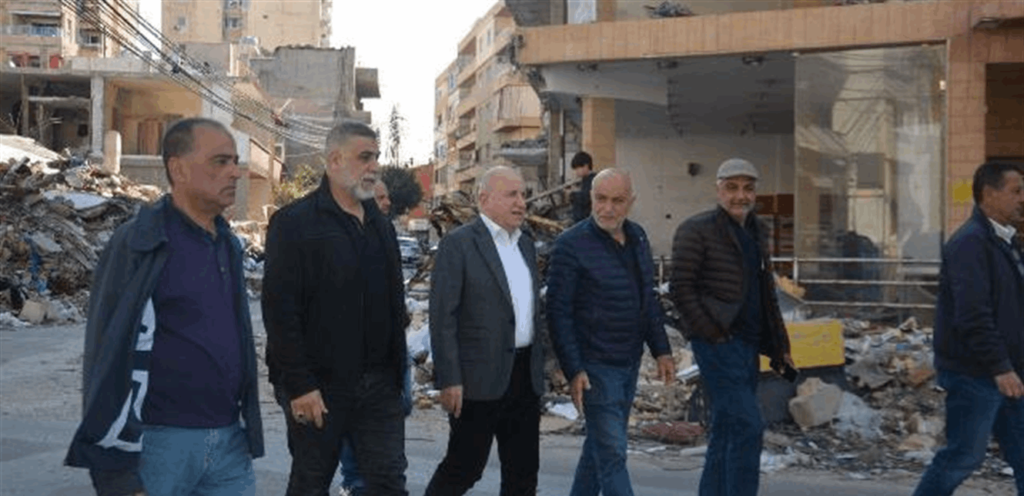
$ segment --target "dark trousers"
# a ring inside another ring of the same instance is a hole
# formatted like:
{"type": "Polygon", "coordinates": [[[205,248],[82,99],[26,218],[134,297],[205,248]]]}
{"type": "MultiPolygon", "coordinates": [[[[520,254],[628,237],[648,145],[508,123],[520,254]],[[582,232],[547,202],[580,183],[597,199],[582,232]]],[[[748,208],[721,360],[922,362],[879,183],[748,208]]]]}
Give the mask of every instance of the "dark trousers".
{"type": "Polygon", "coordinates": [[[540,419],[539,398],[532,389],[530,370],[530,349],[517,351],[509,386],[502,398],[491,401],[463,400],[460,418],[449,415],[450,432],[447,453],[435,472],[425,492],[425,496],[460,496],[466,493],[481,477],[488,459],[493,439],[497,438],[499,459],[501,463],[501,496],[531,496],[536,494],[539,468],[539,427],[540,419]]]}
{"type": "Polygon", "coordinates": [[[369,372],[363,375],[354,392],[338,392],[328,386],[321,390],[328,413],[322,429],[317,429],[311,421],[306,424],[297,424],[291,414],[288,400],[279,394],[277,399],[284,409],[287,420],[288,447],[292,457],[292,465],[287,492],[287,496],[327,496],[338,464],[344,440],[351,432],[359,432],[352,438],[355,457],[366,484],[365,495],[370,496],[407,496],[405,473],[407,462],[404,452],[405,426],[397,371],[384,372],[369,372]]]}

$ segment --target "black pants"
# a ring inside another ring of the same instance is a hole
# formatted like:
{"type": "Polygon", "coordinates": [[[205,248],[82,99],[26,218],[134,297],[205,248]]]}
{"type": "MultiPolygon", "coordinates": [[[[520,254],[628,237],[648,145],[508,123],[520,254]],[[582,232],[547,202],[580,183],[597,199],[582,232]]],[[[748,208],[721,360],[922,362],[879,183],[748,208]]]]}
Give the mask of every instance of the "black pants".
{"type": "Polygon", "coordinates": [[[436,470],[425,492],[425,496],[460,496],[467,492],[481,477],[488,459],[493,439],[497,438],[499,459],[501,463],[501,496],[531,496],[536,495],[539,465],[539,427],[540,419],[539,398],[532,389],[530,370],[530,350],[518,351],[508,389],[501,399],[490,401],[463,400],[460,418],[449,415],[450,434],[446,456],[436,470]]]}
{"type": "Polygon", "coordinates": [[[370,372],[363,375],[355,392],[346,393],[335,391],[328,386],[321,390],[328,413],[322,429],[317,429],[311,421],[306,424],[297,424],[291,414],[288,399],[278,394],[278,401],[284,409],[287,420],[288,447],[292,457],[292,465],[287,492],[287,496],[327,496],[337,467],[344,437],[351,432],[358,432],[359,436],[353,436],[353,444],[356,460],[366,484],[366,496],[407,496],[405,473],[407,462],[404,451],[405,425],[397,371],[370,372]]]}

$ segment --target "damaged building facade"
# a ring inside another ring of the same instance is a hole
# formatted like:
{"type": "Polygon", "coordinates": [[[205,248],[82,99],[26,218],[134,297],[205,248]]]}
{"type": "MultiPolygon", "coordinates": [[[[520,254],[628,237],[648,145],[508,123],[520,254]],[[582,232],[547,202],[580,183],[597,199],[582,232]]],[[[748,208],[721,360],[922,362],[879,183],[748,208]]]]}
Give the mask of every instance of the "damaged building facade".
{"type": "MultiPolygon", "coordinates": [[[[540,101],[523,74],[515,70],[511,60],[513,35],[516,27],[510,11],[501,0],[476,22],[468,34],[460,41],[456,59],[435,79],[434,152],[436,158],[433,194],[434,198],[442,198],[456,191],[472,192],[476,180],[488,167],[496,165],[511,165],[519,167],[530,187],[536,187],[538,177],[537,170],[546,160],[537,161],[537,155],[503,153],[513,147],[520,147],[541,135],[542,127],[540,101]]],[[[546,148],[534,146],[545,160],[546,148]]]]}
{"type": "Polygon", "coordinates": [[[164,2],[157,0],[16,0],[0,4],[3,38],[0,73],[0,132],[30,137],[53,150],[116,170],[137,181],[167,189],[160,152],[161,135],[172,122],[187,117],[209,117],[229,125],[238,145],[241,165],[248,171],[240,183],[233,219],[265,221],[290,143],[298,139],[308,147],[295,153],[309,153],[309,146],[319,146],[334,120],[342,118],[370,119],[360,113],[357,88],[367,95],[378,96],[375,70],[355,70],[353,49],[321,50],[330,34],[330,1],[307,2],[164,2]],[[236,10],[244,11],[247,22],[238,33],[215,21],[216,30],[207,25],[211,19],[230,18],[236,10]],[[280,84],[288,79],[300,80],[310,75],[325,74],[311,83],[319,87],[316,93],[280,84]],[[295,59],[283,64],[259,42],[264,39],[270,46],[303,45],[284,54],[295,59]],[[160,26],[183,18],[188,29],[165,29],[166,37],[158,32],[160,26]],[[287,99],[274,97],[293,92],[287,99]],[[281,30],[283,20],[291,27],[281,30]]]}
{"type": "Polygon", "coordinates": [[[683,219],[715,204],[714,170],[724,159],[735,156],[752,159],[762,170],[758,212],[772,228],[771,249],[783,272],[808,288],[808,299],[825,303],[884,301],[907,308],[931,308],[941,242],[968,217],[973,204],[970,185],[975,167],[987,159],[1024,160],[1024,3],[994,0],[945,0],[865,2],[822,0],[732,1],[693,0],[676,5],[616,0],[507,0],[518,26],[514,57],[544,102],[548,120],[549,184],[565,181],[570,154],[580,148],[593,154],[597,169],[614,166],[632,170],[638,198],[633,213],[649,232],[656,257],[670,256],[672,234],[683,219]]]}
{"type": "Polygon", "coordinates": [[[319,165],[324,137],[334,123],[346,119],[371,124],[372,113],[363,109],[362,99],[380,97],[377,69],[355,67],[355,47],[345,47],[336,49],[293,46],[275,48],[273,55],[250,59],[249,64],[260,87],[280,116],[288,121],[306,123],[306,139],[286,138],[283,152],[286,169],[291,170],[301,165],[319,165]]]}

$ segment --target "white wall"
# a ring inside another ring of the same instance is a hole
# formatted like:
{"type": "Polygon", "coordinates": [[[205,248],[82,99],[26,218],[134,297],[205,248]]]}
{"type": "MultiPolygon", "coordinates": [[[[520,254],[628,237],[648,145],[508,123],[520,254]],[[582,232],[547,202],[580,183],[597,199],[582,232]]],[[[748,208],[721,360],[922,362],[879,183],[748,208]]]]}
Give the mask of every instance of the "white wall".
{"type": "Polygon", "coordinates": [[[670,126],[665,107],[639,102],[618,101],[616,107],[616,166],[630,170],[637,199],[630,217],[641,224],[648,232],[655,256],[671,256],[671,240],[678,225],[688,217],[715,206],[715,173],[719,164],[728,158],[739,157],[749,160],[759,167],[762,177],[759,194],[793,193],[794,148],[792,135],[766,135],[741,137],[737,135],[697,135],[682,137],[670,126]],[[701,163],[702,168],[697,176],[691,177],[686,170],[689,162],[701,163]]]}

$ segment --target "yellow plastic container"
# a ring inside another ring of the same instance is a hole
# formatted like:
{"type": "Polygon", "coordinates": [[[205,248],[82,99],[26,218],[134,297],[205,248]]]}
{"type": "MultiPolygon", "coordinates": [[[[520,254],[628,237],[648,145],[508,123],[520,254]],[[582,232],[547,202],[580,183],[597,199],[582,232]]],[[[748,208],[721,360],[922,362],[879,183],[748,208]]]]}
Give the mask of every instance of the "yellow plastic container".
{"type": "MultiPolygon", "coordinates": [[[[791,347],[791,354],[795,364],[799,369],[834,366],[842,366],[845,362],[845,353],[841,321],[833,319],[819,319],[810,321],[796,322],[786,322],[787,331],[789,335],[791,347]]],[[[770,370],[768,357],[760,356],[760,370],[764,372],[770,370]]]]}

